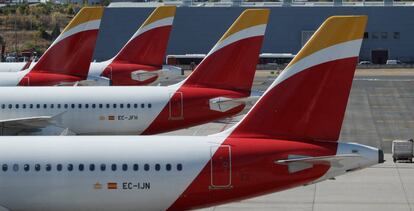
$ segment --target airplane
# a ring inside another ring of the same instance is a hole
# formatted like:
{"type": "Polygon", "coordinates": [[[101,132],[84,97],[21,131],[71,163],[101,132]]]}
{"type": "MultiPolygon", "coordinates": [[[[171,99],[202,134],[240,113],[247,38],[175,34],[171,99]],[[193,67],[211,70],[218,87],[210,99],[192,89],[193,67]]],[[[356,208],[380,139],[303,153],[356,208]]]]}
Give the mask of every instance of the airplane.
{"type": "Polygon", "coordinates": [[[81,9],[36,63],[31,67],[23,67],[21,71],[15,72],[0,72],[0,86],[43,86],[58,85],[66,83],[73,83],[79,81],[86,80],[96,41],[101,20],[103,13],[103,7],[86,7],[81,9]]]}
{"type": "Polygon", "coordinates": [[[185,128],[232,116],[244,110],[245,106],[257,100],[257,96],[252,96],[251,92],[257,61],[264,37],[268,19],[268,10],[246,10],[238,18],[212,49],[206,57],[184,81],[168,86],[135,86],[98,87],[84,86],[36,87],[4,87],[0,89],[0,96],[5,100],[0,103],[0,131],[3,135],[18,134],[56,134],[55,132],[67,131],[71,134],[85,135],[112,134],[153,134],[185,128]],[[54,130],[57,126],[61,130],[54,130]]]}
{"type": "MultiPolygon", "coordinates": [[[[181,69],[173,66],[163,65],[163,61],[166,53],[166,50],[176,10],[176,6],[158,6],[151,14],[125,45],[121,49],[114,57],[106,61],[100,62],[91,62],[87,79],[81,81],[82,85],[97,85],[104,86],[111,85],[115,86],[138,85],[144,85],[153,84],[162,80],[176,78],[181,74],[181,69]]],[[[21,70],[25,63],[0,63],[0,71],[9,72],[16,72],[21,70]]]]}
{"type": "Polygon", "coordinates": [[[220,133],[207,136],[92,136],[0,137],[0,205],[6,210],[183,210],[201,208],[232,202],[318,182],[384,162],[382,150],[364,145],[339,141],[339,136],[350,91],[367,18],[366,16],[336,16],[328,18],[294,59],[245,117],[233,127],[220,133]]]}

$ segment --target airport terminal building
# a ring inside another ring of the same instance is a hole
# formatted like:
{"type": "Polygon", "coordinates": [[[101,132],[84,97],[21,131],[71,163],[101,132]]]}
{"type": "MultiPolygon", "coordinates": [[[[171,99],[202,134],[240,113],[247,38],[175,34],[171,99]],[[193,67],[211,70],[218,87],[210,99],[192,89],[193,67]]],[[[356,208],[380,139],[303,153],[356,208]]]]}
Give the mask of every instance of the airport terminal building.
{"type": "MultiPolygon", "coordinates": [[[[327,17],[334,15],[368,15],[369,19],[359,60],[366,60],[376,64],[383,64],[388,60],[395,59],[407,63],[414,63],[414,2],[394,2],[387,0],[383,2],[344,2],[336,0],[332,2],[292,2],[288,0],[281,2],[218,2],[214,3],[198,2],[190,2],[186,1],[180,2],[165,2],[164,4],[173,4],[178,6],[175,20],[167,51],[167,55],[176,54],[180,55],[187,54],[206,54],[225,31],[245,8],[269,8],[271,12],[262,53],[289,53],[296,54],[311,35],[327,17]]],[[[105,11],[94,57],[95,61],[102,61],[112,57],[123,45],[137,29],[154,8],[161,4],[153,2],[148,3],[132,2],[113,2],[105,11]]]]}

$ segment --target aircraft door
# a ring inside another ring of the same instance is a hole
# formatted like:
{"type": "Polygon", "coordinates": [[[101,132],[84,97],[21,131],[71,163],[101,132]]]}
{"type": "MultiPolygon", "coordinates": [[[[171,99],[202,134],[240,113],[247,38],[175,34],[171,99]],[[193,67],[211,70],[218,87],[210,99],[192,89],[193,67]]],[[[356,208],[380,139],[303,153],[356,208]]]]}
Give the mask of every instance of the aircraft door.
{"type": "Polygon", "coordinates": [[[183,119],[183,93],[181,92],[175,92],[170,95],[169,108],[169,120],[179,120],[183,119]]]}
{"type": "Polygon", "coordinates": [[[211,149],[211,184],[210,188],[217,189],[227,189],[232,187],[231,182],[232,173],[231,164],[231,147],[227,145],[222,145],[224,146],[212,146],[211,149]]]}

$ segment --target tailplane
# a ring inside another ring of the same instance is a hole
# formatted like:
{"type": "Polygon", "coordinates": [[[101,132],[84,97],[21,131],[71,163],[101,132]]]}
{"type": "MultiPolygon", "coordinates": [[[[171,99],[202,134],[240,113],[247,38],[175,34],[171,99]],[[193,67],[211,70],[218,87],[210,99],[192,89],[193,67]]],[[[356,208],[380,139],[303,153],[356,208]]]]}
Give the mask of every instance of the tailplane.
{"type": "Polygon", "coordinates": [[[89,68],[91,62],[101,20],[103,13],[103,7],[84,7],[79,12],[71,21],[57,38],[41,57],[31,70],[33,72],[43,72],[57,74],[61,74],[77,76],[86,79],[88,74],[89,68]]]}
{"type": "Polygon", "coordinates": [[[215,88],[232,90],[250,94],[257,63],[265,32],[268,20],[269,10],[265,9],[248,9],[243,12],[202,61],[188,78],[183,82],[183,86],[189,86],[215,88]]]}
{"type": "Polygon", "coordinates": [[[315,140],[334,141],[338,140],[350,91],[367,20],[367,16],[333,16],[326,20],[268,89],[263,96],[241,122],[232,129],[230,137],[243,137],[270,138],[294,140],[315,140]]]}
{"type": "Polygon", "coordinates": [[[175,16],[176,8],[175,6],[161,6],[156,8],[131,38],[113,59],[114,62],[137,64],[161,67],[164,59],[173,22],[175,16]]]}

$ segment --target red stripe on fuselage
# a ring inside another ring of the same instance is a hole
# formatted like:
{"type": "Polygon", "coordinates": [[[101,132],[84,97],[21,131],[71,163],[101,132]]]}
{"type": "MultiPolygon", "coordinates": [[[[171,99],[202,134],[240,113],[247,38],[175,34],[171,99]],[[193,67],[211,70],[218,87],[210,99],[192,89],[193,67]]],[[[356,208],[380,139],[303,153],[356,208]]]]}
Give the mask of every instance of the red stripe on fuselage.
{"type": "MultiPolygon", "coordinates": [[[[63,39],[49,49],[47,51],[35,65],[30,72],[45,73],[59,74],[66,75],[70,75],[86,79],[88,74],[89,68],[92,58],[95,47],[98,30],[86,30],[88,31],[83,31],[63,39]]],[[[25,76],[30,78],[30,73],[25,76]]],[[[51,77],[50,80],[54,80],[51,77]]]]}
{"type": "Polygon", "coordinates": [[[161,112],[145,131],[142,134],[148,135],[186,128],[209,122],[223,118],[232,116],[240,112],[244,109],[244,105],[240,105],[225,112],[216,111],[210,109],[209,100],[217,97],[238,98],[246,97],[247,95],[232,91],[207,88],[185,87],[181,87],[175,93],[182,93],[183,99],[182,103],[183,107],[183,113],[182,118],[170,119],[170,102],[168,102],[161,112]]]}
{"type": "MultiPolygon", "coordinates": [[[[216,189],[211,187],[211,161],[209,161],[198,175],[168,210],[183,210],[207,207],[244,199],[287,189],[303,185],[311,182],[323,176],[328,170],[330,166],[324,165],[315,165],[311,168],[293,173],[289,173],[287,165],[279,164],[275,164],[276,160],[287,159],[289,155],[318,156],[336,155],[337,143],[333,142],[299,142],[282,140],[262,139],[248,139],[228,138],[221,144],[231,146],[231,168],[232,182],[230,188],[216,189]]],[[[221,153],[216,152],[213,159],[220,159],[216,156],[221,153]]]]}

